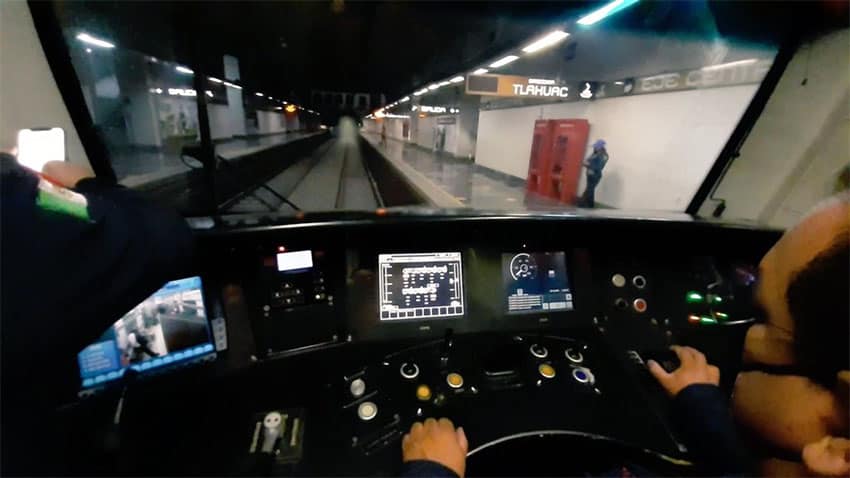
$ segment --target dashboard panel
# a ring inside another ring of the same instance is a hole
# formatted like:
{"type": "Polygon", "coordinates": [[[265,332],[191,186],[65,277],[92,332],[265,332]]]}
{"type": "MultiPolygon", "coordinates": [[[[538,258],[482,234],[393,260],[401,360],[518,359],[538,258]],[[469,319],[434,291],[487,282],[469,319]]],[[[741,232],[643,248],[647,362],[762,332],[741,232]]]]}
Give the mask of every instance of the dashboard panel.
{"type": "MultiPolygon", "coordinates": [[[[646,372],[644,361],[673,343],[697,346],[721,369],[727,391],[739,366],[741,342],[755,315],[751,301],[753,267],[779,235],[777,231],[699,222],[684,218],[648,220],[582,217],[406,217],[402,215],[328,221],[317,219],[250,227],[227,227],[197,231],[199,250],[198,270],[215,316],[226,321],[227,345],[214,362],[149,380],[135,392],[148,407],[128,407],[137,449],[130,457],[164,453],[162,448],[177,447],[172,456],[214,456],[188,470],[196,474],[257,465],[254,454],[246,453],[255,424],[262,428],[263,416],[291,417],[277,444],[277,457],[261,474],[336,475],[398,473],[398,440],[412,422],[431,416],[447,416],[465,427],[478,456],[492,456],[491,447],[538,433],[609,445],[662,471],[672,463],[688,463],[688,455],[669,420],[665,397],[646,372]],[[226,430],[226,436],[201,448],[187,430],[226,430]],[[166,403],[156,399],[164,393],[184,399],[166,403]],[[167,428],[169,439],[144,441],[144,437],[158,436],[167,428]],[[219,417],[216,423],[205,423],[204,415],[219,417]]],[[[177,473],[187,466],[173,461],[141,466],[143,471],[177,473]]],[[[83,410],[100,400],[109,407],[109,392],[79,407],[83,410]]],[[[490,469],[469,456],[481,474],[490,469]]],[[[667,473],[689,473],[675,467],[667,473]]]]}

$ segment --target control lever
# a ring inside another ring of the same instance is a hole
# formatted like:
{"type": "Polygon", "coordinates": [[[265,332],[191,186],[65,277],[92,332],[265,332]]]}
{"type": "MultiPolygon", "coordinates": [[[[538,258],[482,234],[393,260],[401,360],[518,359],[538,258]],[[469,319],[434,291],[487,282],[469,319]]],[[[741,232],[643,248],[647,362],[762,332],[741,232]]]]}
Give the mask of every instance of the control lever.
{"type": "Polygon", "coordinates": [[[440,352],[440,366],[444,368],[448,366],[449,355],[451,351],[453,344],[453,329],[450,328],[446,330],[440,352]]]}

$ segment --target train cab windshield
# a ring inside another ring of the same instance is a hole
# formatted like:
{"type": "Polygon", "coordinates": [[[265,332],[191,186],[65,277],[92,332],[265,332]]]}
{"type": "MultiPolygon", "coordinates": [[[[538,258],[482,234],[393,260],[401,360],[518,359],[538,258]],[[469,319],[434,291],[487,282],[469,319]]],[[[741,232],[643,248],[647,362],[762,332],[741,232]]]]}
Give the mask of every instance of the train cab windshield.
{"type": "Polygon", "coordinates": [[[850,472],[848,329],[848,97],[848,3],[831,1],[775,2],[584,0],[565,2],[322,1],[0,2],[0,157],[2,168],[2,472],[23,475],[474,476],[845,475],[850,472]]]}

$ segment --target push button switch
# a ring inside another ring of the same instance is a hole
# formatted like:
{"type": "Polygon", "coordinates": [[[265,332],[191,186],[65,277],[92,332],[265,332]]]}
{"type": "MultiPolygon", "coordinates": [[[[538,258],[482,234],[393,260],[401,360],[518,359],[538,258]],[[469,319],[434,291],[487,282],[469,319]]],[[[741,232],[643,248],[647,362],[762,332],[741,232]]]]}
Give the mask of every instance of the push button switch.
{"type": "Polygon", "coordinates": [[[427,385],[423,384],[417,387],[416,394],[417,399],[421,401],[428,401],[432,397],[432,393],[430,389],[427,385]]]}
{"type": "Polygon", "coordinates": [[[464,382],[463,377],[459,374],[453,372],[448,374],[446,378],[447,384],[452,388],[456,389],[462,387],[464,382]]]}
{"type": "Polygon", "coordinates": [[[539,374],[545,378],[550,379],[555,377],[556,373],[555,369],[549,364],[540,364],[538,368],[539,374]]]}

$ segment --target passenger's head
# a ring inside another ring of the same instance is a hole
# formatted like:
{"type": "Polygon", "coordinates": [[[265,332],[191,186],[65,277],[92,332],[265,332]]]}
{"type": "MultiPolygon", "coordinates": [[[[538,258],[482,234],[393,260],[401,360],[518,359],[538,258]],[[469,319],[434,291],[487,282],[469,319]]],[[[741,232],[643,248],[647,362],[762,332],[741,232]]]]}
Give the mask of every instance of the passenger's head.
{"type": "Polygon", "coordinates": [[[603,139],[599,139],[594,142],[593,147],[594,150],[598,150],[603,149],[606,147],[606,143],[603,139]]]}
{"type": "Polygon", "coordinates": [[[847,295],[850,290],[850,194],[831,199],[818,207],[797,225],[786,232],[761,261],[756,300],[765,313],[766,325],[754,327],[751,336],[765,334],[778,343],[769,357],[759,357],[759,350],[745,350],[750,359],[773,365],[793,365],[807,376],[824,385],[832,385],[839,371],[850,369],[850,350],[848,340],[850,333],[850,302],[847,295]]]}
{"type": "Polygon", "coordinates": [[[754,371],[738,374],[733,401],[736,418],[769,448],[800,456],[808,445],[808,456],[842,460],[850,471],[850,456],[842,441],[824,441],[825,437],[843,437],[848,435],[847,390],[850,385],[844,372],[850,369],[850,250],[850,196],[843,195],[818,207],[795,227],[787,231],[762,260],[756,300],[765,313],[765,323],[751,327],[745,340],[744,361],[757,369],[763,366],[786,368],[783,373],[754,371]]]}

